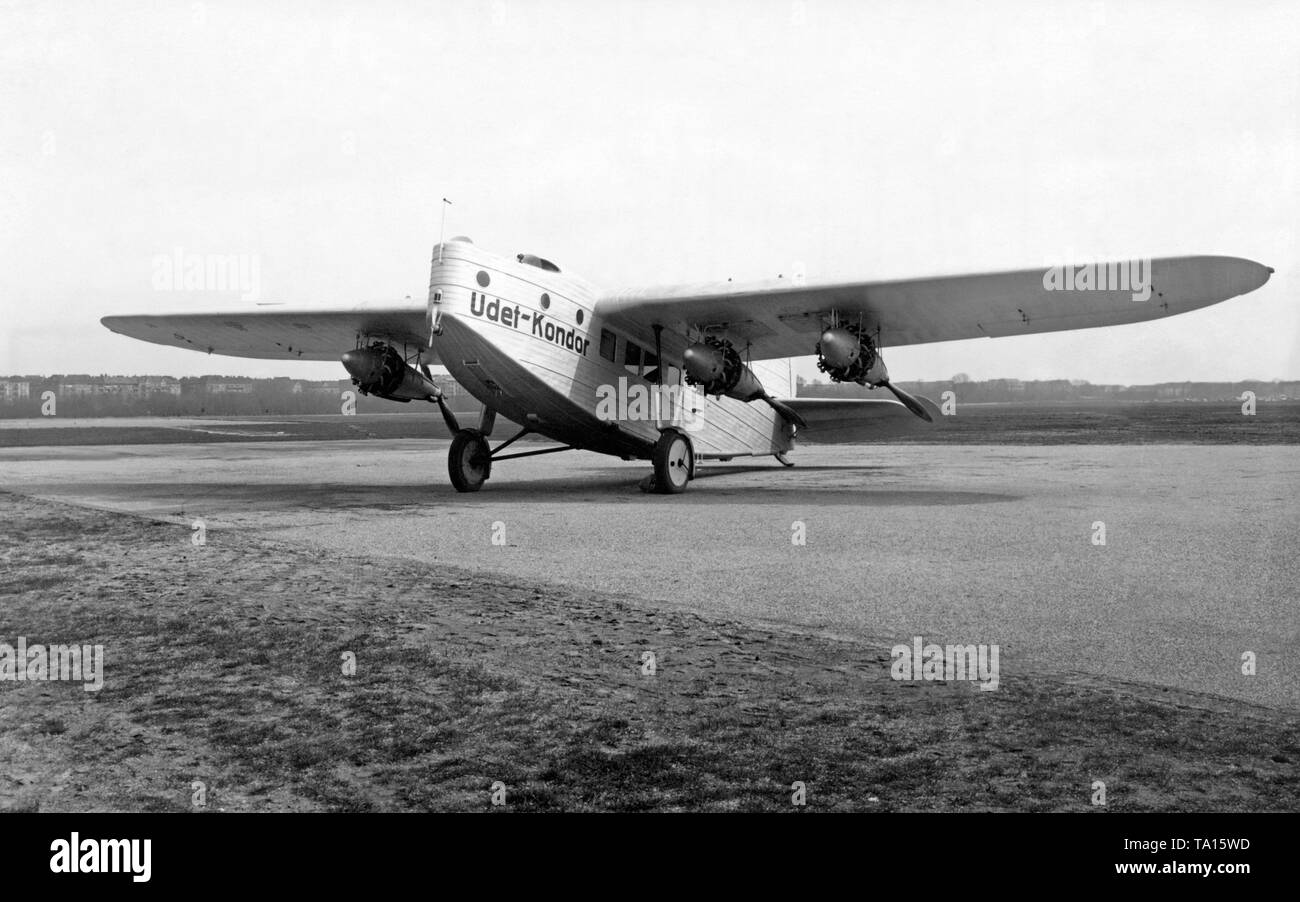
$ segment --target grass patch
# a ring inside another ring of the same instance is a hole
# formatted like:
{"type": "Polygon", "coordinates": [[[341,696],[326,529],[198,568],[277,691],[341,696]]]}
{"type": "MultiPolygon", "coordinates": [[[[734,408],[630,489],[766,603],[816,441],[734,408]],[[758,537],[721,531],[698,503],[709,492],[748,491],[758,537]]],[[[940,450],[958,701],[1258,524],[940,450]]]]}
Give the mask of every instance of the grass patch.
{"type": "Polygon", "coordinates": [[[24,784],[0,779],[0,809],[192,810],[192,783],[203,782],[210,807],[226,810],[490,810],[493,784],[505,783],[509,810],[790,810],[794,783],[803,783],[812,810],[1088,810],[1093,779],[1106,780],[1111,810],[1300,810],[1300,727],[1294,714],[1146,694],[1129,686],[1086,687],[1043,675],[1007,680],[996,694],[937,684],[903,686],[888,679],[887,658],[861,644],[746,627],[411,563],[363,559],[321,562],[319,552],[227,533],[220,546],[192,547],[184,528],[0,494],[6,602],[0,609],[0,642],[18,637],[106,646],[105,688],[88,694],[75,684],[0,684],[8,744],[0,747],[0,773],[33,774],[24,784]],[[656,636],[665,664],[653,678],[641,675],[638,652],[648,634],[656,636]]]}

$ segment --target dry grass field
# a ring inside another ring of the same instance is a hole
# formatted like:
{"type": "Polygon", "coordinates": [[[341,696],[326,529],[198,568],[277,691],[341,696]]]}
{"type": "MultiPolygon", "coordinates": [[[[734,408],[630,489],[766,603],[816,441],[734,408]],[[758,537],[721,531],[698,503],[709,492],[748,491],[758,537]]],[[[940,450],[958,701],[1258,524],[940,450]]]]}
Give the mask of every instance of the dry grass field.
{"type": "Polygon", "coordinates": [[[881,646],[750,626],[443,566],[334,554],[234,531],[210,533],[207,545],[195,547],[185,526],[0,493],[0,641],[103,644],[106,686],[92,694],[76,683],[0,683],[0,810],[191,810],[195,781],[205,784],[207,810],[490,810],[493,783],[504,783],[508,810],[792,810],[792,783],[805,783],[809,811],[1090,811],[1095,780],[1107,783],[1107,811],[1300,810],[1300,717],[1223,699],[1094,678],[1018,673],[990,693],[966,684],[894,682],[881,646]],[[346,654],[355,655],[355,676],[342,673],[346,654]],[[654,675],[644,672],[646,652],[656,655],[654,675]]]}

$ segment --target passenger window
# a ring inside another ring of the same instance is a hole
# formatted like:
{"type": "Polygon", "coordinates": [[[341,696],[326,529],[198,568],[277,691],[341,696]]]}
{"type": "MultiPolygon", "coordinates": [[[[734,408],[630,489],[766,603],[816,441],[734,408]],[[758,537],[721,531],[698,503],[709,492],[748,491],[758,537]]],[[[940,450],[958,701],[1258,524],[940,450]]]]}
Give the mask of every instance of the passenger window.
{"type": "Polygon", "coordinates": [[[647,381],[656,382],[658,378],[658,358],[654,353],[647,350],[643,354],[644,371],[643,376],[647,381]]]}
{"type": "Polygon", "coordinates": [[[642,350],[640,346],[630,341],[625,342],[624,364],[629,373],[635,374],[639,374],[642,355],[642,350]]]}
{"type": "Polygon", "coordinates": [[[615,334],[606,329],[602,329],[600,339],[600,356],[612,362],[616,361],[616,347],[617,339],[615,334]]]}

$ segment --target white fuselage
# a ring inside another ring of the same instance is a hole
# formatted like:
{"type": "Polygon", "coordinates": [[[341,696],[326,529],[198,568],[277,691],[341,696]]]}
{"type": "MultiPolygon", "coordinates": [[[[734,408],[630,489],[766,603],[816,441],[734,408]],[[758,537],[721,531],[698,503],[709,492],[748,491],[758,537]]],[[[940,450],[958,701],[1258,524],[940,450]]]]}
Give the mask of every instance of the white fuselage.
{"type": "MultiPolygon", "coordinates": [[[[683,383],[682,351],[699,336],[688,336],[666,324],[658,337],[662,361],[655,361],[655,331],[624,328],[603,321],[597,311],[598,290],[587,282],[564,273],[485,252],[466,240],[453,239],[434,251],[429,296],[431,347],[451,375],[482,403],[538,433],[569,445],[630,458],[647,458],[662,429],[674,425],[690,437],[698,456],[729,457],[788,451],[792,443],[791,430],[767,404],[703,396],[683,383]]],[[[788,362],[753,363],[752,368],[774,395],[790,394],[788,362]]]]}

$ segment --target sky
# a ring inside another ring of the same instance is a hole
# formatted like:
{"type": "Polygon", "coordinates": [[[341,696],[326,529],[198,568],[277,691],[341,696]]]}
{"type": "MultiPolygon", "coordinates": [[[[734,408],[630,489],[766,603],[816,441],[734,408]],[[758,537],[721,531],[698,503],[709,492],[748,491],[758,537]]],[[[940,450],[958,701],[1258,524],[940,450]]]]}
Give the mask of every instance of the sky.
{"type": "MultiPolygon", "coordinates": [[[[829,0],[610,3],[593,0],[319,3],[0,3],[0,374],[81,372],[343,377],[342,365],[214,357],[132,341],[99,326],[100,316],[240,302],[240,292],[158,291],[156,261],[174,254],[241,255],[257,263],[261,299],[328,306],[427,294],[429,257],[448,197],[446,232],[500,253],[534,252],[603,286],[762,279],[802,269],[809,283],[1035,267],[1092,260],[1199,254],[1246,256],[1277,269],[1261,291],[1170,320],[1101,330],[885,349],[894,379],[1075,378],[1099,383],[1300,378],[1300,5],[1293,2],[844,2],[829,0]]],[[[796,371],[817,375],[810,357],[796,371]]]]}

